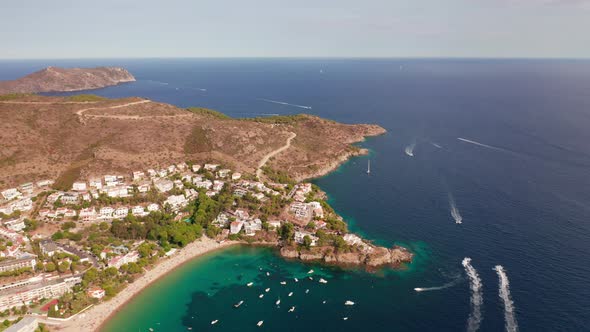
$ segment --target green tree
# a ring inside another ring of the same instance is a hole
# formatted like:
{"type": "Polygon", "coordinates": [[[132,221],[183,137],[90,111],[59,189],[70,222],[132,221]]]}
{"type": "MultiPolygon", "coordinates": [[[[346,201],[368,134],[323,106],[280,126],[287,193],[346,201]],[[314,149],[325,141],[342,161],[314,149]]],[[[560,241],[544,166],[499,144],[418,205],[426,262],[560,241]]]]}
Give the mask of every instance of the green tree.
{"type": "Polygon", "coordinates": [[[58,266],[58,272],[63,273],[65,273],[70,267],[70,263],[66,261],[62,261],[58,266]]]}
{"type": "Polygon", "coordinates": [[[56,266],[55,263],[51,262],[47,262],[49,263],[45,264],[45,271],[48,272],[54,272],[56,270],[56,266]]]}

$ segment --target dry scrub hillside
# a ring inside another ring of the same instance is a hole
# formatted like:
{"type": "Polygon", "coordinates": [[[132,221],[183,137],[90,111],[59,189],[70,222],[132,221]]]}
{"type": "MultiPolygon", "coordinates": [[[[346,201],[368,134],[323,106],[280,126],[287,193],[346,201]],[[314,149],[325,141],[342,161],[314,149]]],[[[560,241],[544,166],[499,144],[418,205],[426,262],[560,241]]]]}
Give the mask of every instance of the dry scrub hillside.
{"type": "Polygon", "coordinates": [[[90,96],[60,97],[44,97],[32,95],[0,96],[0,188],[44,178],[58,178],[58,184],[67,188],[75,179],[110,173],[122,173],[191,160],[198,162],[217,161],[239,170],[253,173],[265,156],[285,145],[288,138],[295,133],[291,146],[271,159],[267,165],[285,171],[298,179],[322,174],[359,150],[349,145],[368,135],[375,135],[385,132],[381,127],[369,125],[346,125],[306,115],[245,120],[231,119],[218,112],[198,108],[182,109],[170,105],[137,98],[111,100],[90,96]]]}

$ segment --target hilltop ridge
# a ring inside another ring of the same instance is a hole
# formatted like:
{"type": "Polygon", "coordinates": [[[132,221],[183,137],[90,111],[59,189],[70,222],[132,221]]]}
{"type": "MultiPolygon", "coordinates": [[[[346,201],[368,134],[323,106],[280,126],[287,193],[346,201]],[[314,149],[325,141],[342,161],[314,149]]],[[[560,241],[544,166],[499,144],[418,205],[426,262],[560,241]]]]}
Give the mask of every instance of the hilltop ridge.
{"type": "Polygon", "coordinates": [[[235,119],[218,112],[201,108],[179,108],[172,105],[139,98],[109,99],[88,95],[65,97],[46,97],[34,95],[0,95],[0,144],[4,147],[0,153],[0,187],[46,178],[55,178],[66,187],[75,179],[111,172],[127,172],[153,165],[164,165],[184,160],[221,162],[239,171],[253,173],[260,168],[278,170],[273,176],[287,175],[298,181],[322,175],[336,168],[349,157],[367,152],[351,144],[385,132],[381,126],[365,124],[343,124],[309,115],[299,115],[244,119],[235,119]],[[288,148],[281,150],[291,138],[288,148]]]}

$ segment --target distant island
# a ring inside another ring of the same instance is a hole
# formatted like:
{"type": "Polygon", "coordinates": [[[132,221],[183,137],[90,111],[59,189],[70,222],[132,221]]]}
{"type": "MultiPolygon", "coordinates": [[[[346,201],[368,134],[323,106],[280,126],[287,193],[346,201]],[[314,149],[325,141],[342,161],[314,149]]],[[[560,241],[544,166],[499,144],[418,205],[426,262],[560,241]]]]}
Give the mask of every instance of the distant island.
{"type": "Polygon", "coordinates": [[[96,89],[116,85],[122,83],[135,81],[135,77],[125,69],[117,67],[77,68],[48,67],[44,69],[15,80],[9,81],[0,81],[0,94],[19,93],[63,92],[96,89]]]}

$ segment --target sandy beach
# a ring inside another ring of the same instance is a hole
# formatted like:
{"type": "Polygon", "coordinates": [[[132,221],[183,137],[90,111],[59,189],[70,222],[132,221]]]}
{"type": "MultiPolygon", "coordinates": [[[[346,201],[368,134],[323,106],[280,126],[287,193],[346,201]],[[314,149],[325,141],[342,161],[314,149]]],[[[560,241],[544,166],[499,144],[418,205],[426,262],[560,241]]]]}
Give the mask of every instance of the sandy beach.
{"type": "Polygon", "coordinates": [[[124,305],[136,295],[155,281],[185,263],[201,255],[223,248],[238,244],[238,242],[227,241],[221,244],[209,238],[203,237],[202,239],[194,242],[181,249],[170,258],[164,258],[154,267],[123,290],[112,299],[95,306],[80,314],[68,321],[61,323],[51,322],[51,330],[68,332],[91,331],[99,331],[100,327],[107,321],[109,317],[115,313],[124,305]]]}

